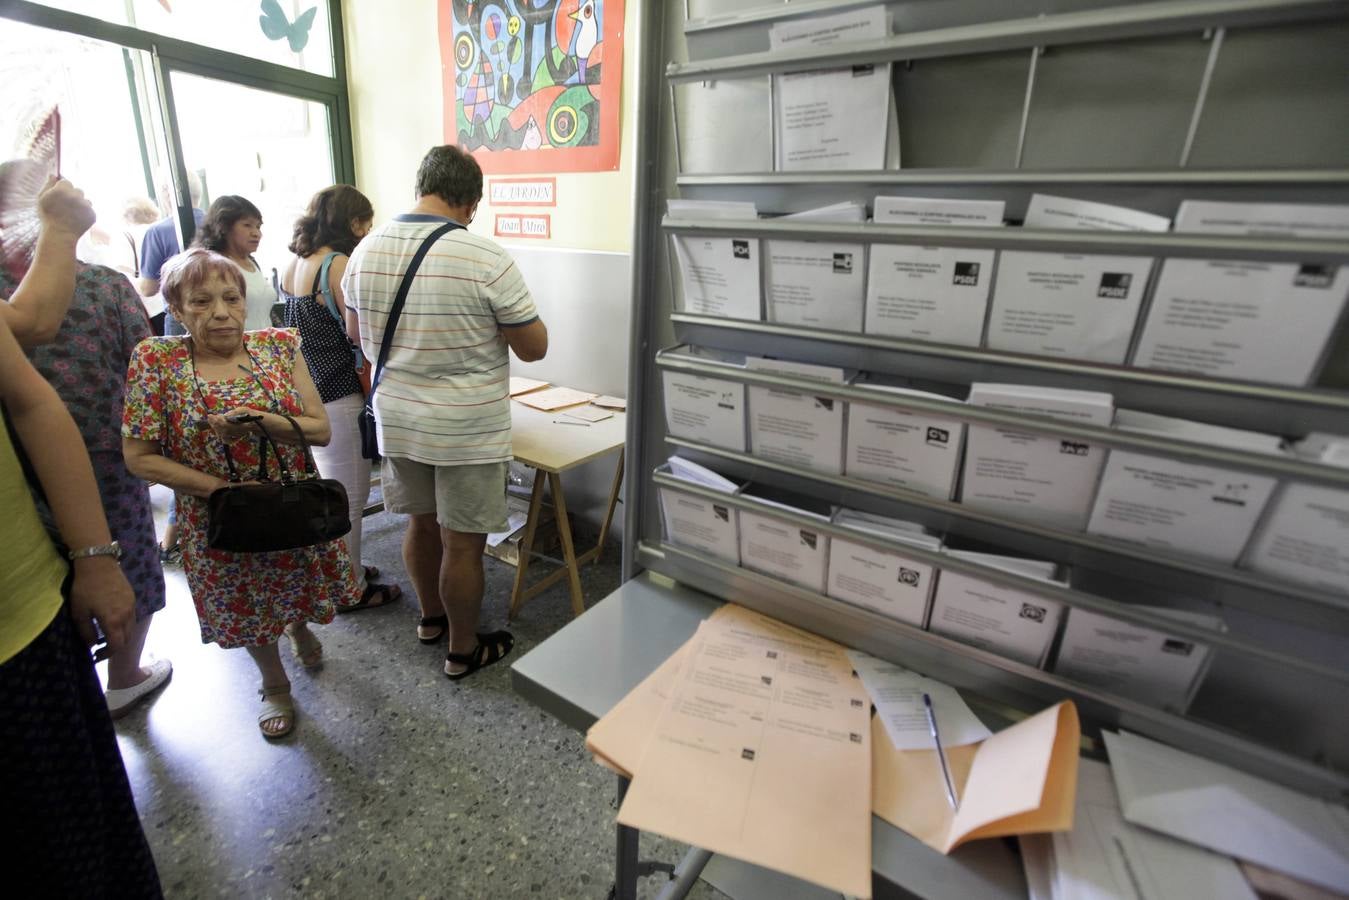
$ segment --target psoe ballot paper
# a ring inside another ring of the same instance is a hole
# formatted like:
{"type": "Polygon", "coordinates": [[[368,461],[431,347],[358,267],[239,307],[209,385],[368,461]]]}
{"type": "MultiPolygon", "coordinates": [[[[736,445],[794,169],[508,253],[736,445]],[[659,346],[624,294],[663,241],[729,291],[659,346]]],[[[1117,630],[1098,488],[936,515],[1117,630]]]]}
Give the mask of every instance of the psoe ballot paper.
{"type": "MultiPolygon", "coordinates": [[[[768,320],[777,323],[856,333],[861,332],[863,315],[865,250],[864,244],[821,241],[772,240],[764,242],[766,260],[765,295],[768,320]]],[[[839,203],[831,206],[781,217],[781,221],[803,221],[861,223],[865,218],[865,207],[857,203],[839,203]]]]}
{"type": "MultiPolygon", "coordinates": [[[[748,238],[714,237],[675,235],[673,239],[682,283],[681,311],[704,315],[753,320],[761,320],[760,299],[761,286],[759,240],[748,238]]],[[[668,200],[668,212],[670,219],[698,219],[757,220],[757,211],[752,202],[668,200]]]]}
{"type": "MultiPolygon", "coordinates": [[[[750,437],[753,454],[764,458],[832,474],[842,472],[844,401],[831,397],[785,389],[754,385],[749,387],[750,437]]],[[[843,369],[756,357],[750,357],[745,364],[749,370],[783,374],[834,384],[843,384],[847,376],[843,369]]]]}
{"type": "MultiPolygon", "coordinates": [[[[775,167],[779,170],[872,170],[884,168],[891,107],[889,63],[831,70],[774,75],[776,101],[773,112],[777,135],[775,167]]],[[[770,28],[770,49],[789,51],[882,39],[887,36],[886,8],[879,5],[839,14],[777,23],[770,28]]]]}
{"type": "MultiPolygon", "coordinates": [[[[741,382],[674,371],[664,370],[662,374],[667,432],[673,436],[742,452],[747,449],[746,402],[745,385],[741,382]]],[[[732,370],[744,368],[744,357],[703,348],[683,347],[675,354],[699,361],[711,361],[727,365],[732,370]]]]}
{"type": "Polygon", "coordinates": [[[1109,364],[1124,363],[1153,261],[1150,257],[1043,253],[1014,251],[1001,253],[991,307],[987,345],[993,349],[1044,356],[1078,359],[1109,364]]]}
{"type": "MultiPolygon", "coordinates": [[[[1271,511],[1247,554],[1245,567],[1264,574],[1286,579],[1342,595],[1349,594],[1349,490],[1292,482],[1284,485],[1271,506],[1271,511]]],[[[1319,455],[1320,462],[1349,469],[1349,438],[1329,444],[1319,455]]]]}
{"type": "MultiPolygon", "coordinates": [[[[930,413],[852,401],[848,405],[844,475],[900,488],[944,501],[954,496],[958,464],[964,444],[965,424],[961,421],[930,413]]],[[[876,391],[878,397],[889,395],[897,399],[909,397],[958,403],[949,396],[891,386],[882,380],[866,380],[855,385],[876,391]]]]}
{"type": "Polygon", "coordinates": [[[866,300],[865,333],[964,346],[979,346],[983,331],[996,254],[992,249],[955,248],[876,243],[871,246],[866,300]]]}
{"type": "Polygon", "coordinates": [[[989,651],[1030,666],[1040,667],[1044,664],[1064,610],[1063,603],[1030,591],[1006,587],[966,573],[944,569],[939,578],[928,626],[931,632],[989,651]]]}

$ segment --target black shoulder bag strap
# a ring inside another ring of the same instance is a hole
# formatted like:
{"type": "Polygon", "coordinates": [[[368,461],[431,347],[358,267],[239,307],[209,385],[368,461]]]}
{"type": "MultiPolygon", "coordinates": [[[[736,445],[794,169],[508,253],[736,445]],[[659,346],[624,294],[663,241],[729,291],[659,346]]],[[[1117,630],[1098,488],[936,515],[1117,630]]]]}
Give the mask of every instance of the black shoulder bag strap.
{"type": "Polygon", "coordinates": [[[370,390],[366,400],[367,408],[373,410],[373,398],[381,380],[383,371],[389,355],[395,330],[401,316],[412,281],[424,258],[437,240],[448,232],[466,227],[458,223],[450,221],[440,226],[429,234],[415,253],[404,274],[400,286],[391,306],[385,326],[377,359],[372,375],[370,390]]]}

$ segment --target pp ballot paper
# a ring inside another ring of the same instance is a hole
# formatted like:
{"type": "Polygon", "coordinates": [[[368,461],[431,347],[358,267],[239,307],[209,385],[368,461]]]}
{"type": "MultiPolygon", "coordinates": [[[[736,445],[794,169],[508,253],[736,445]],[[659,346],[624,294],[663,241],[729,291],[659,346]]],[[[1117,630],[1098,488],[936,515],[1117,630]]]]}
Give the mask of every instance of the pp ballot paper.
{"type": "Polygon", "coordinates": [[[1030,666],[1043,666],[1064,608],[1059,602],[1032,592],[1000,586],[976,577],[947,569],[941,572],[933,602],[928,628],[932,632],[1003,656],[1030,666]]]}
{"type": "MultiPolygon", "coordinates": [[[[965,434],[965,423],[936,415],[852,401],[848,404],[847,429],[844,473],[851,477],[893,486],[943,500],[951,499],[954,494],[957,469],[965,434]]],[[[877,384],[857,385],[880,392],[930,399],[951,400],[940,395],[877,384]]]]}
{"type": "MultiPolygon", "coordinates": [[[[760,285],[759,240],[746,238],[702,237],[676,235],[673,239],[680,270],[683,289],[681,309],[686,312],[705,315],[754,320],[760,320],[760,285]]],[[[672,218],[757,220],[757,212],[754,203],[682,200],[669,200],[667,213],[672,218]]]]}
{"type": "MultiPolygon", "coordinates": [[[[870,609],[889,617],[919,627],[924,626],[937,572],[936,566],[907,557],[900,551],[894,551],[834,536],[830,540],[827,595],[870,609]]],[[[906,536],[891,532],[886,535],[896,540],[909,540],[916,546],[931,550],[941,549],[941,539],[920,535],[906,536]]]]}
{"type": "MultiPolygon", "coordinates": [[[[659,489],[662,517],[667,539],[673,544],[703,552],[737,565],[739,564],[739,546],[737,526],[737,510],[725,503],[690,494],[661,485],[659,489]]],[[[657,470],[683,477],[668,464],[657,470]]],[[[727,496],[734,493],[738,486],[733,485],[727,496]]]]}
{"type": "MultiPolygon", "coordinates": [[[[750,385],[749,394],[751,447],[754,454],[764,458],[833,474],[842,472],[844,402],[835,398],[777,388],[750,385]]],[[[746,364],[748,369],[792,375],[837,384],[843,384],[847,377],[842,369],[751,357],[746,364]]]]}
{"type": "Polygon", "coordinates": [[[989,322],[987,344],[992,349],[1113,364],[1124,363],[1152,264],[1150,257],[1013,252],[1003,252],[1000,257],[989,322]]]}
{"type": "MultiPolygon", "coordinates": [[[[961,504],[1013,518],[1077,532],[1085,526],[1106,449],[1082,440],[1037,434],[1031,425],[1024,429],[969,425],[961,493],[961,504]]],[[[1022,386],[975,383],[970,389],[969,405],[1017,411],[1098,426],[1109,426],[1113,418],[1113,400],[1109,394],[1022,386]]]]}
{"type": "MultiPolygon", "coordinates": [[[[1190,639],[1171,636],[1162,631],[1121,621],[1083,608],[1073,608],[1067,612],[1067,620],[1053,669],[1056,674],[1167,710],[1183,713],[1189,705],[1209,657],[1209,647],[1190,639]]],[[[1215,617],[1147,607],[1150,611],[1217,631],[1223,623],[1215,617]]]]}
{"type": "MultiPolygon", "coordinates": [[[[739,515],[740,566],[824,594],[826,586],[825,579],[830,537],[825,533],[777,518],[770,513],[740,509],[739,515]]],[[[828,505],[807,497],[789,494],[760,486],[752,486],[742,491],[743,496],[767,501],[783,509],[817,519],[823,524],[828,522],[830,511],[828,505]]]]}
{"type": "MultiPolygon", "coordinates": [[[[744,453],[747,448],[746,399],[745,384],[735,381],[666,370],[662,372],[667,430],[670,435],[744,453]]],[[[736,357],[689,347],[681,354],[696,359],[709,359],[743,367],[743,357],[736,357]]]]}
{"type": "Polygon", "coordinates": [[[982,335],[994,267],[995,251],[979,249],[931,247],[877,243],[871,246],[866,302],[865,333],[965,346],[978,346],[982,335]]]}

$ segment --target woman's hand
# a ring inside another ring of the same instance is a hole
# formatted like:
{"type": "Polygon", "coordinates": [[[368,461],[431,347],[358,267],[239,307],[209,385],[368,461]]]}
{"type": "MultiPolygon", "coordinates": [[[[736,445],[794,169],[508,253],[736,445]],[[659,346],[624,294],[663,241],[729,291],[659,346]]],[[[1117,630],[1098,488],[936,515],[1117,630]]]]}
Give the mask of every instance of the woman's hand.
{"type": "Polygon", "coordinates": [[[93,622],[97,623],[107,641],[110,652],[115,653],[125,644],[127,632],[134,621],[135,595],[116,560],[109,556],[98,556],[75,560],[70,602],[71,615],[76,628],[86,645],[94,645],[97,636],[93,622]]]}
{"type": "Polygon", "coordinates": [[[240,407],[223,414],[215,414],[206,416],[208,423],[217,436],[226,441],[232,441],[259,434],[258,426],[260,422],[256,420],[242,423],[228,421],[232,418],[243,416],[254,417],[263,417],[262,411],[247,407],[240,407]]]}

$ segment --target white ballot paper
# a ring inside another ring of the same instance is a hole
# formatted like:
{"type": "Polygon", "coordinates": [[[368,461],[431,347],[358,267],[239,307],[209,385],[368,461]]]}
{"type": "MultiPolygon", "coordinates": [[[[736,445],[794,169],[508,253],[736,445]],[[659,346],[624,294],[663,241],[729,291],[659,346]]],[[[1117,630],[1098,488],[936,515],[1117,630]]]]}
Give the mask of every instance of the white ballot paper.
{"type": "Polygon", "coordinates": [[[1163,265],[1133,362],[1134,366],[1287,385],[1304,385],[1314,376],[1327,342],[1341,316],[1349,290],[1349,266],[1318,263],[1169,259],[1163,265]]]}
{"type": "Polygon", "coordinates": [[[1104,737],[1124,818],[1130,822],[1336,891],[1343,891],[1349,883],[1349,810],[1127,732],[1105,732],[1104,737]]]}
{"type": "Polygon", "coordinates": [[[1169,230],[1171,222],[1168,218],[1123,207],[1050,195],[1035,193],[1031,198],[1024,220],[1024,227],[1034,228],[1059,229],[1165,232],[1169,230]]]}
{"type": "MultiPolygon", "coordinates": [[[[1210,656],[1209,646],[1187,638],[1175,637],[1154,629],[1126,622],[1082,608],[1073,608],[1069,612],[1053,670],[1056,674],[1170,711],[1184,713],[1197,688],[1210,656]]],[[[1223,629],[1223,622],[1217,617],[1157,607],[1139,607],[1177,620],[1218,631],[1223,629]]]]}
{"type": "MultiPolygon", "coordinates": [[[[1014,518],[1077,532],[1084,527],[1105,456],[1105,449],[1087,442],[1038,434],[1032,429],[1010,429],[971,424],[968,431],[961,495],[962,504],[1014,518]]],[[[1112,398],[1109,394],[1027,386],[974,383],[967,402],[971,405],[1016,411],[1100,426],[1110,426],[1114,415],[1112,398]]]]}
{"type": "MultiPolygon", "coordinates": [[[[754,320],[761,320],[759,240],[749,238],[703,237],[675,235],[673,239],[680,268],[683,293],[681,310],[688,313],[754,320]]],[[[703,219],[757,220],[757,210],[752,202],[673,200],[667,201],[669,218],[703,219]]]]}
{"type": "MultiPolygon", "coordinates": [[[[1035,838],[1044,842],[1045,892],[1039,895],[1049,900],[1246,900],[1255,900],[1257,896],[1231,858],[1130,825],[1122,816],[1109,765],[1084,758],[1079,763],[1073,830],[1035,838]]],[[[1038,856],[1033,850],[1026,858],[1033,860],[1038,856]]],[[[1024,853],[1028,837],[1021,837],[1024,853]]]]}
{"type": "MultiPolygon", "coordinates": [[[[1001,586],[970,575],[946,569],[941,572],[927,628],[932,632],[990,651],[1028,665],[1039,667],[1044,664],[1064,609],[1060,602],[1029,591],[1001,586]]],[[[1045,577],[1046,583],[1061,583],[1045,577]]],[[[1017,572],[1033,578],[1028,572],[1017,572]]]]}
{"type": "MultiPolygon", "coordinates": [[[[777,134],[775,167],[779,170],[874,170],[884,168],[891,110],[891,66],[886,64],[821,71],[774,75],[776,101],[773,113],[777,134]]],[[[779,22],[770,28],[771,50],[798,50],[852,42],[878,40],[887,36],[886,7],[880,5],[834,15],[779,22]]]]}
{"type": "MultiPolygon", "coordinates": [[[[943,500],[951,499],[954,493],[957,469],[965,437],[965,423],[931,414],[853,401],[849,403],[844,471],[848,476],[893,486],[943,500]]],[[[892,386],[879,381],[866,381],[856,385],[874,391],[933,400],[952,401],[951,397],[892,386]]]]}
{"type": "MultiPolygon", "coordinates": [[[[829,535],[758,511],[741,509],[738,516],[741,566],[798,585],[821,594],[825,593],[825,581],[829,547],[829,535]]],[[[829,505],[810,497],[777,490],[761,485],[753,485],[742,490],[742,496],[827,523],[831,513],[829,505]]]]}
{"type": "Polygon", "coordinates": [[[1150,257],[1067,254],[1010,251],[1001,253],[989,322],[987,346],[994,349],[1045,356],[1071,358],[1111,364],[1124,363],[1152,264],[1150,257]]]}
{"type": "MultiPolygon", "coordinates": [[[[815,241],[773,240],[764,242],[766,261],[765,286],[768,320],[778,323],[857,333],[862,329],[864,288],[863,283],[865,248],[864,244],[815,241]]],[[[829,207],[783,216],[783,220],[862,223],[865,219],[865,207],[855,203],[840,203],[829,207]]]]}
{"type": "MultiPolygon", "coordinates": [[[[764,458],[833,474],[842,472],[844,401],[834,398],[763,386],[749,386],[750,438],[753,453],[764,458]]],[[[842,385],[847,380],[846,372],[838,368],[750,356],[745,363],[749,370],[777,373],[842,385]]]]}
{"type": "MultiPolygon", "coordinates": [[[[924,626],[938,569],[931,564],[910,558],[901,552],[879,548],[863,542],[832,536],[830,542],[827,595],[855,604],[918,627],[924,626]]],[[[942,548],[941,538],[925,534],[917,524],[875,518],[849,510],[840,510],[835,516],[835,523],[860,531],[883,536],[934,552],[942,548]]]]}
{"type": "Polygon", "coordinates": [[[620,809],[618,822],[800,878],[857,898],[871,897],[871,763],[869,702],[841,646],[783,627],[772,631],[725,617],[703,623],[690,646],[620,809]]]}
{"type": "Polygon", "coordinates": [[[1028,577],[1049,581],[1062,581],[1056,578],[1059,570],[1058,564],[1054,562],[948,548],[946,552],[953,557],[981,564],[1028,577]]]}
{"type": "MultiPolygon", "coordinates": [[[[666,370],[662,374],[667,431],[669,435],[742,452],[747,449],[746,400],[745,384],[735,381],[666,370]]],[[[676,354],[695,359],[712,361],[743,368],[745,357],[702,348],[685,347],[676,354]]]]}
{"type": "Polygon", "coordinates": [[[995,250],[934,247],[876,243],[871,246],[866,300],[865,333],[966,346],[978,346],[982,336],[994,266],[995,250]]]}
{"type": "Polygon", "coordinates": [[[1175,232],[1302,238],[1333,240],[1349,239],[1349,205],[1308,204],[1244,203],[1188,200],[1182,202],[1176,217],[1175,232]]]}
{"type": "MultiPolygon", "coordinates": [[[[727,504],[660,485],[659,492],[663,522],[667,538],[671,543],[703,552],[739,566],[737,510],[727,504]]],[[[670,458],[663,470],[682,480],[721,491],[729,495],[736,492],[740,486],[705,468],[678,456],[670,458]]]]}
{"type": "MultiPolygon", "coordinates": [[[[1272,510],[1247,554],[1246,567],[1255,571],[1342,594],[1349,594],[1349,490],[1338,489],[1300,483],[1285,483],[1272,506],[1272,510]]],[[[1318,455],[1322,463],[1349,468],[1349,437],[1340,442],[1328,444],[1318,455]]]]}
{"type": "Polygon", "coordinates": [[[943,747],[955,747],[978,743],[990,737],[992,732],[974,715],[955,688],[857,650],[847,650],[848,657],[871,699],[894,747],[899,750],[931,750],[934,746],[922,695],[929,694],[943,747]]]}
{"type": "MultiPolygon", "coordinates": [[[[1196,555],[1226,563],[1234,563],[1249,539],[1277,483],[1277,478],[1118,449],[1109,453],[1087,529],[1091,532],[1175,553],[1196,555]]],[[[1281,438],[1122,409],[1116,412],[1115,427],[1124,430],[1175,437],[1190,441],[1269,454],[1280,454],[1281,438]]]]}
{"type": "Polygon", "coordinates": [[[874,201],[873,220],[875,224],[960,226],[971,227],[1000,227],[1003,223],[1005,203],[1001,201],[938,199],[919,197],[899,197],[877,196],[874,201]]]}

